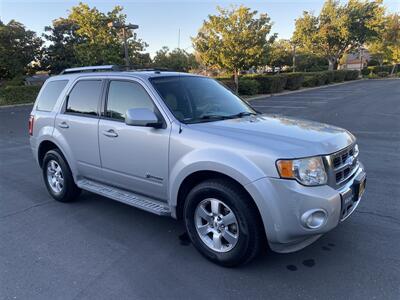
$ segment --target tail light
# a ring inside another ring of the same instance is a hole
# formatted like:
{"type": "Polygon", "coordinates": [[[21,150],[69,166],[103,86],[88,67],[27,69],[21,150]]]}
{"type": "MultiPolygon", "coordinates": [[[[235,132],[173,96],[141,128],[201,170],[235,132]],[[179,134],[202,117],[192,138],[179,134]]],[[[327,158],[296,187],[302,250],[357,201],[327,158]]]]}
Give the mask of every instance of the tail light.
{"type": "Polygon", "coordinates": [[[32,115],[30,115],[28,125],[28,129],[29,135],[31,135],[32,137],[33,133],[34,121],[34,116],[32,115]]]}

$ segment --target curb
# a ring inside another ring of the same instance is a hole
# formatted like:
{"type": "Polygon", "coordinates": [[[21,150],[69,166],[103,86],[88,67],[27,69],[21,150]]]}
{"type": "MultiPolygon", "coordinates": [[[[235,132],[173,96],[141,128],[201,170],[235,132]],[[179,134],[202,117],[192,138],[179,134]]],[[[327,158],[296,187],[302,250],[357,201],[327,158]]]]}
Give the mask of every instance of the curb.
{"type": "Polygon", "coordinates": [[[357,79],[359,80],[354,80],[343,82],[330,84],[316,87],[304,88],[298,90],[281,92],[282,93],[268,94],[260,95],[252,97],[246,98],[244,99],[248,101],[249,101],[261,99],[269,97],[293,94],[298,93],[315,90],[322,89],[330,87],[338,86],[356,82],[364,81],[365,80],[370,80],[368,79],[357,79]]]}
{"type": "Polygon", "coordinates": [[[0,105],[0,109],[6,108],[19,107],[33,105],[33,102],[31,102],[29,103],[14,104],[8,105],[0,105]]]}

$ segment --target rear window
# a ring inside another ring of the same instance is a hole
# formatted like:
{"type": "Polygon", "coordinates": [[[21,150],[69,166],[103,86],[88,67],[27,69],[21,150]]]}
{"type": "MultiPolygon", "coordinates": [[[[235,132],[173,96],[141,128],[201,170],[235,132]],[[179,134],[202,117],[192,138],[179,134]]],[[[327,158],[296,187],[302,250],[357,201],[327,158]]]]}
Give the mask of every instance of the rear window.
{"type": "Polygon", "coordinates": [[[97,115],[99,100],[100,100],[102,80],[82,80],[76,83],[69,95],[67,105],[66,112],[73,113],[91,115],[97,115]]]}
{"type": "Polygon", "coordinates": [[[55,80],[57,81],[52,81],[46,84],[38,99],[36,107],[37,110],[46,111],[52,111],[58,98],[68,82],[68,80],[55,80]]]}

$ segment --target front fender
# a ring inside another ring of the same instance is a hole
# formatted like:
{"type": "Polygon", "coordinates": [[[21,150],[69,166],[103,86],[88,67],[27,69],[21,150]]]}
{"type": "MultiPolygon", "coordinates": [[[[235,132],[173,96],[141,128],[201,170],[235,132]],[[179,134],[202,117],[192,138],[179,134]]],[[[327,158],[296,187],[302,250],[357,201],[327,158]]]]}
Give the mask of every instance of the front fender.
{"type": "Polygon", "coordinates": [[[185,178],[194,173],[200,171],[213,171],[221,173],[234,179],[244,186],[260,178],[265,177],[264,173],[260,168],[247,158],[232,151],[221,149],[206,148],[191,151],[179,159],[173,166],[170,173],[169,192],[170,205],[176,207],[180,187],[185,178]]]}

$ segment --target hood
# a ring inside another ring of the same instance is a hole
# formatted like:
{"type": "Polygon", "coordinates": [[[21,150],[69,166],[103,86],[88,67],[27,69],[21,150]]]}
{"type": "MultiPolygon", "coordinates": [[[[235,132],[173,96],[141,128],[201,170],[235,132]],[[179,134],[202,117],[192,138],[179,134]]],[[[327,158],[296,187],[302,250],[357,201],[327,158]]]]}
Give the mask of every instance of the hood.
{"type": "Polygon", "coordinates": [[[227,138],[233,139],[237,142],[256,145],[261,147],[267,151],[273,152],[281,158],[291,158],[330,154],[342,149],[355,142],[355,137],[348,131],[338,127],[316,122],[274,115],[268,115],[264,114],[255,116],[211,122],[194,124],[190,125],[201,131],[227,138]]]}

